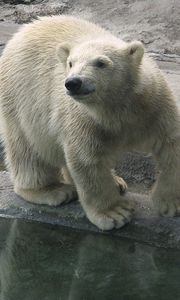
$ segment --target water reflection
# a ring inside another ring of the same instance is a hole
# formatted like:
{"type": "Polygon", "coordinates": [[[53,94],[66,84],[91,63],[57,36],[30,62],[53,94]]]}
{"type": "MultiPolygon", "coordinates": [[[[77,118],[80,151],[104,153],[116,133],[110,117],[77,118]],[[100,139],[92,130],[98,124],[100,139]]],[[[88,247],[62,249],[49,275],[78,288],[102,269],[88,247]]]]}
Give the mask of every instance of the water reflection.
{"type": "Polygon", "coordinates": [[[178,251],[169,251],[162,249],[158,249],[145,246],[127,241],[122,241],[113,237],[75,232],[40,224],[33,224],[15,220],[17,221],[0,220],[0,247],[1,251],[0,260],[0,278],[1,282],[0,289],[1,300],[95,300],[119,300],[164,299],[180,299],[180,288],[179,284],[180,272],[180,256],[178,251]]]}

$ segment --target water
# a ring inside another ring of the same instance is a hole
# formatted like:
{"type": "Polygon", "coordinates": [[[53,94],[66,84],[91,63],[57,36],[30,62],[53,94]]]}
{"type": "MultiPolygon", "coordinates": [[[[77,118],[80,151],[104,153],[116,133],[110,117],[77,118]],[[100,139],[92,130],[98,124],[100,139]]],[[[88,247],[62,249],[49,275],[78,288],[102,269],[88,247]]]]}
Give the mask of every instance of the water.
{"type": "Polygon", "coordinates": [[[30,223],[20,220],[10,220],[0,219],[0,300],[97,300],[151,300],[149,299],[158,300],[180,300],[180,251],[154,248],[129,241],[109,236],[73,231],[57,227],[36,223],[30,223]]]}

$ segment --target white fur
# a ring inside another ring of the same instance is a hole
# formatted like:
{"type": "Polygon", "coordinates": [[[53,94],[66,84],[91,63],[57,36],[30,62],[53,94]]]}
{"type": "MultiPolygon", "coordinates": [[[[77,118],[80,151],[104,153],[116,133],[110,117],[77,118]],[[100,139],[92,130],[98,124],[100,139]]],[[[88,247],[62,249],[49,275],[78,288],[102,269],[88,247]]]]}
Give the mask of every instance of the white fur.
{"type": "MultiPolygon", "coordinates": [[[[25,26],[16,34],[8,44],[0,60],[0,91],[1,129],[3,136],[6,153],[6,160],[14,184],[15,192],[30,202],[57,205],[64,201],[68,201],[76,197],[76,188],[81,203],[89,219],[101,229],[106,230],[123,226],[131,217],[131,205],[121,197],[117,188],[117,180],[112,176],[110,169],[121,152],[133,150],[140,150],[152,152],[161,171],[152,197],[160,212],[172,216],[180,213],[180,117],[172,94],[162,74],[155,64],[144,52],[144,48],[140,42],[125,43],[98,26],[83,20],[67,16],[43,18],[25,26]],[[66,78],[75,75],[81,76],[88,88],[95,88],[94,92],[86,96],[70,97],[66,92],[64,84],[66,78]],[[98,60],[104,60],[105,68],[99,68],[94,64],[98,60]],[[64,174],[64,178],[60,175],[60,171],[64,174]],[[72,62],[72,69],[68,66],[72,62]]],[[[125,183],[121,180],[120,184],[125,190],[125,183]]]]}

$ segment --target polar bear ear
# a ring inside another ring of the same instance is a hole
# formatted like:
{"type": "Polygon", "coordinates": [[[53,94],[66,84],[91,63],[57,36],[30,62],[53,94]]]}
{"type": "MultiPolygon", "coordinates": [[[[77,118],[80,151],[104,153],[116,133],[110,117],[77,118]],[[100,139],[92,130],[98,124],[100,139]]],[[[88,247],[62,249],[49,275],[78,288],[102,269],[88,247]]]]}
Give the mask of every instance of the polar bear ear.
{"type": "Polygon", "coordinates": [[[132,60],[134,61],[138,64],[140,64],[141,61],[144,54],[144,48],[143,44],[139,41],[134,41],[129,43],[127,48],[127,52],[130,58],[134,59],[132,60]]]}
{"type": "Polygon", "coordinates": [[[56,55],[58,59],[58,60],[65,64],[66,64],[66,62],[70,52],[70,45],[67,43],[63,43],[59,45],[58,46],[56,51],[56,55]]]}

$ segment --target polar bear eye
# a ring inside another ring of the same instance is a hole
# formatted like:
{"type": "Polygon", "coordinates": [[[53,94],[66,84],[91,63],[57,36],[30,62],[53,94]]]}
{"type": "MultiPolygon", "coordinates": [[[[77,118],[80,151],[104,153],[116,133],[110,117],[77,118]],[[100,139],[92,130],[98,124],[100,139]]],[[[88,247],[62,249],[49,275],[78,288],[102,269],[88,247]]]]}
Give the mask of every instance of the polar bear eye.
{"type": "Polygon", "coordinates": [[[106,63],[101,60],[97,60],[95,64],[96,67],[99,68],[105,68],[106,64],[106,63]]]}
{"type": "Polygon", "coordinates": [[[72,68],[72,62],[70,60],[69,65],[69,67],[72,68]]]}

